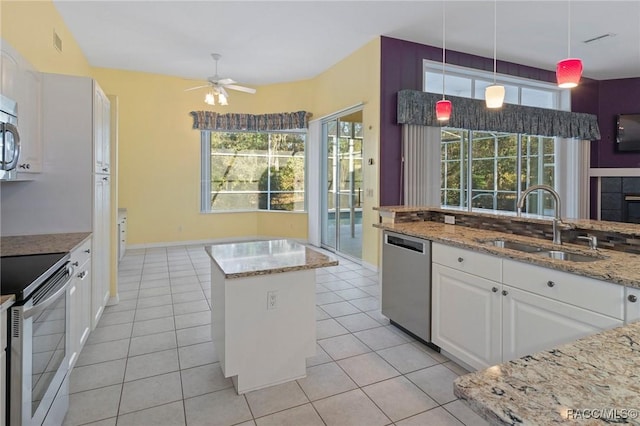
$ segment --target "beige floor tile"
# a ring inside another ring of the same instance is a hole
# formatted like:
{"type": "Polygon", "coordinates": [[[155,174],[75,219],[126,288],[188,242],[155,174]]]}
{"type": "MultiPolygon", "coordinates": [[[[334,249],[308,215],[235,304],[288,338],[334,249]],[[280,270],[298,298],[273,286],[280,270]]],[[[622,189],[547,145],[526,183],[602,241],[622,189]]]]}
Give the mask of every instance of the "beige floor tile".
{"type": "Polygon", "coordinates": [[[237,395],[234,389],[227,389],[184,400],[187,423],[190,426],[228,426],[247,421],[252,419],[251,413],[243,395],[237,395]]]}
{"type": "Polygon", "coordinates": [[[372,350],[351,334],[338,336],[318,341],[318,344],[335,360],[337,360],[369,352],[372,350]]]}
{"type": "Polygon", "coordinates": [[[139,299],[137,307],[139,309],[143,308],[147,308],[165,305],[169,305],[173,302],[170,294],[165,295],[152,297],[144,297],[139,299]]]}
{"type": "Polygon", "coordinates": [[[337,321],[351,332],[356,332],[378,327],[380,327],[380,324],[369,316],[364,313],[357,313],[351,315],[343,316],[336,318],[336,322],[337,321]]]}
{"type": "Polygon", "coordinates": [[[189,398],[229,388],[234,386],[230,378],[225,378],[219,363],[214,363],[197,367],[181,370],[181,375],[184,397],[189,398]]]}
{"type": "Polygon", "coordinates": [[[367,311],[371,310],[380,309],[380,306],[378,298],[370,296],[369,297],[361,298],[350,300],[350,303],[362,311],[367,311]]]}
{"type": "Polygon", "coordinates": [[[176,336],[176,332],[172,330],[170,331],[149,335],[134,337],[132,338],[129,350],[129,356],[131,357],[145,354],[169,349],[177,347],[176,336]]]}
{"type": "Polygon", "coordinates": [[[312,401],[327,397],[357,388],[355,382],[334,362],[307,368],[307,377],[298,380],[298,382],[308,398],[312,401]]]}
{"type": "Polygon", "coordinates": [[[321,306],[324,311],[328,313],[332,317],[337,317],[341,316],[348,315],[360,312],[360,310],[348,302],[344,300],[343,302],[333,303],[326,304],[321,306]]]}
{"type": "Polygon", "coordinates": [[[184,399],[183,398],[179,371],[166,374],[124,383],[122,390],[122,397],[119,412],[120,415],[157,406],[184,399]]]}
{"type": "Polygon", "coordinates": [[[211,327],[212,326],[208,325],[176,330],[176,334],[178,343],[178,346],[185,346],[192,345],[200,343],[211,342],[211,327]]]}
{"type": "MultiPolygon", "coordinates": [[[[432,426],[463,426],[463,424],[441,407],[438,407],[431,410],[395,423],[398,426],[423,426],[427,425],[432,426]]],[[[472,423],[470,426],[475,426],[472,423]]]]}
{"type": "Polygon", "coordinates": [[[430,356],[425,351],[410,343],[404,344],[384,349],[383,349],[376,352],[403,374],[429,367],[440,363],[430,356]]]}
{"type": "Polygon", "coordinates": [[[396,370],[381,357],[374,352],[368,353],[348,358],[338,361],[339,366],[361,387],[397,376],[401,374],[396,370]]]}
{"type": "Polygon", "coordinates": [[[324,423],[311,404],[306,404],[301,406],[289,409],[281,412],[256,419],[257,426],[324,426],[324,423]]]}
{"type": "Polygon", "coordinates": [[[344,299],[339,296],[335,293],[329,290],[329,291],[321,293],[316,295],[316,304],[318,305],[322,305],[340,302],[344,302],[344,299]]]}
{"type": "Polygon", "coordinates": [[[119,359],[117,360],[104,362],[99,364],[93,364],[85,366],[76,366],[72,371],[70,376],[69,389],[69,393],[75,393],[122,383],[124,375],[125,367],[127,359],[119,359]]]}
{"type": "Polygon", "coordinates": [[[124,415],[119,416],[117,422],[118,426],[141,426],[145,425],[154,426],[185,426],[185,418],[183,400],[147,409],[124,415]]]}
{"type": "Polygon", "coordinates": [[[364,387],[363,390],[374,402],[391,420],[396,421],[409,417],[438,406],[437,402],[432,399],[416,386],[404,377],[400,376],[364,387]]]}
{"type": "Polygon", "coordinates": [[[180,370],[179,369],[177,348],[137,356],[129,357],[127,361],[125,380],[127,382],[144,378],[172,372],[180,370]]]}
{"type": "Polygon", "coordinates": [[[395,330],[391,329],[392,326],[387,326],[385,327],[379,327],[354,333],[354,335],[368,346],[374,350],[378,350],[406,343],[411,340],[395,330]]]}
{"type": "Polygon", "coordinates": [[[125,310],[127,311],[113,312],[104,312],[99,322],[98,327],[102,327],[119,324],[132,323],[134,319],[135,311],[131,310],[125,310]]]}
{"type": "Polygon", "coordinates": [[[172,305],[160,305],[160,306],[145,308],[137,308],[135,318],[136,322],[154,319],[169,317],[174,315],[172,305]]]}
{"type": "Polygon", "coordinates": [[[445,404],[457,399],[453,393],[453,380],[458,377],[454,372],[440,364],[416,371],[405,376],[440,404],[445,404]]]}
{"type": "Polygon", "coordinates": [[[211,323],[211,312],[209,310],[205,311],[184,314],[175,316],[175,323],[176,329],[190,328],[191,327],[206,325],[211,323]]]}
{"type": "Polygon", "coordinates": [[[210,307],[206,300],[202,300],[190,302],[174,304],[173,307],[175,315],[183,315],[183,314],[199,312],[206,311],[210,312],[210,307]]]}
{"type": "Polygon", "coordinates": [[[316,321],[316,335],[317,339],[322,339],[350,333],[349,331],[341,325],[335,320],[331,318],[323,320],[316,321]]]}
{"type": "Polygon", "coordinates": [[[176,329],[175,328],[174,317],[164,317],[166,318],[161,318],[143,321],[137,321],[133,324],[133,328],[132,337],[136,337],[140,336],[160,333],[176,329]]]}
{"type": "Polygon", "coordinates": [[[64,426],[75,426],[106,419],[116,416],[118,412],[118,405],[120,398],[122,385],[112,386],[71,394],[69,398],[69,408],[64,422],[64,426]]]}
{"type": "Polygon", "coordinates": [[[212,342],[207,342],[189,346],[179,347],[179,354],[180,368],[183,369],[190,368],[202,365],[210,364],[218,361],[218,357],[212,342]]]}
{"type": "Polygon", "coordinates": [[[444,408],[461,422],[467,426],[487,426],[490,424],[477,414],[462,401],[461,400],[457,400],[442,406],[444,408]]]}
{"type": "Polygon", "coordinates": [[[334,361],[316,342],[316,355],[312,357],[306,359],[306,367],[310,367],[334,361]]]}
{"type": "Polygon", "coordinates": [[[246,393],[245,395],[253,416],[257,418],[304,404],[310,402],[296,381],[289,382],[246,393]]]}
{"type": "Polygon", "coordinates": [[[313,402],[314,406],[327,426],[382,426],[391,423],[387,417],[359,388],[345,393],[313,402]]]}
{"type": "Polygon", "coordinates": [[[86,343],[87,345],[131,338],[133,323],[127,323],[125,324],[121,324],[103,327],[98,327],[93,330],[89,336],[86,343]]]}
{"type": "Polygon", "coordinates": [[[107,361],[126,358],[129,350],[130,339],[125,339],[112,341],[90,345],[89,343],[85,345],[82,350],[74,367],[80,367],[86,365],[95,364],[107,361]]]}

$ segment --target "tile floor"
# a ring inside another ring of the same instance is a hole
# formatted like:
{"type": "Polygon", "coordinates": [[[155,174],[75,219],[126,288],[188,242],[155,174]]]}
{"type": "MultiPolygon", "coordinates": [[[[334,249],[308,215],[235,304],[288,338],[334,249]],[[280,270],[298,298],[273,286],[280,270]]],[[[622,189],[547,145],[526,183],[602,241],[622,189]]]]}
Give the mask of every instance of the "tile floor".
{"type": "Polygon", "coordinates": [[[70,377],[70,406],[64,425],[206,426],[225,425],[290,425],[294,426],[333,425],[339,426],[412,425],[482,425],[486,423],[452,395],[452,381],[465,370],[393,327],[379,311],[379,289],[376,273],[340,257],[340,266],[317,270],[317,355],[308,360],[307,378],[237,396],[230,380],[223,377],[210,336],[210,292],[209,259],[202,246],[187,246],[128,251],[119,268],[120,303],[106,308],[98,327],[91,334],[70,377]]]}

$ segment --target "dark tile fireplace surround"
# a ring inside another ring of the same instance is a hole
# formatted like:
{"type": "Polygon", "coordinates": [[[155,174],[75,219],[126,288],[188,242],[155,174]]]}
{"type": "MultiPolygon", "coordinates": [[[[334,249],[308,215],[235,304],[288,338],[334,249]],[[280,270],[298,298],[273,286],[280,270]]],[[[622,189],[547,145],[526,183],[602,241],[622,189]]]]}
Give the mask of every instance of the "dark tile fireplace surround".
{"type": "Polygon", "coordinates": [[[601,177],[601,220],[610,221],[634,223],[640,223],[640,177],[601,177]]]}

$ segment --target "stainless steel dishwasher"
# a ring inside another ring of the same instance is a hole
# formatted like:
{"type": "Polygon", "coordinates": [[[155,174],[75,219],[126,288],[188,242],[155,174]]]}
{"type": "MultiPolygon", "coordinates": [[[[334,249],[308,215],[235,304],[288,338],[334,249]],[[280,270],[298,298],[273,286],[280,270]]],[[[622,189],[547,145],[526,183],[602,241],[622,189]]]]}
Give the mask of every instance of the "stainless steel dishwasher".
{"type": "Polygon", "coordinates": [[[395,325],[411,333],[425,342],[431,342],[431,241],[407,236],[385,231],[383,237],[381,296],[381,312],[395,325]]]}

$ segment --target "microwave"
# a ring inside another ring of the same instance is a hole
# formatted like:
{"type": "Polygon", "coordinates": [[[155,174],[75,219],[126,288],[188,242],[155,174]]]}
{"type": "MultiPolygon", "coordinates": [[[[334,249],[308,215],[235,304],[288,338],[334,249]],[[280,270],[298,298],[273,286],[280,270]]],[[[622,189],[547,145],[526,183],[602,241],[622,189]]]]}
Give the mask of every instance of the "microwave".
{"type": "Polygon", "coordinates": [[[17,126],[17,103],[14,101],[0,94],[0,180],[9,180],[16,179],[17,175],[16,169],[18,162],[20,151],[20,139],[17,126]]]}

